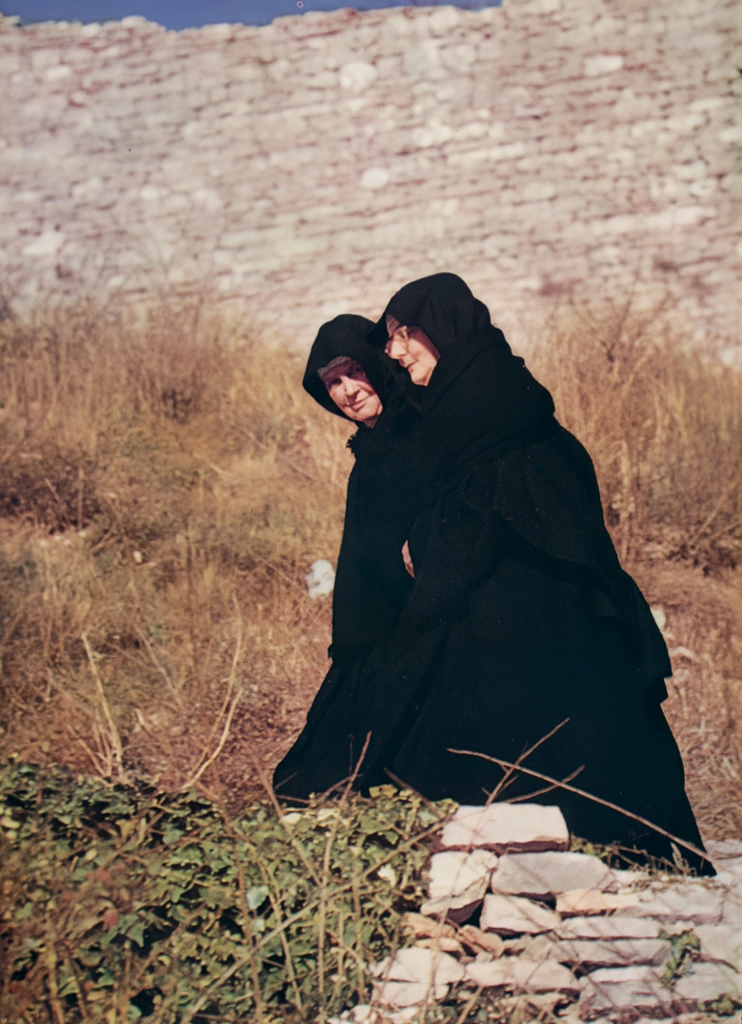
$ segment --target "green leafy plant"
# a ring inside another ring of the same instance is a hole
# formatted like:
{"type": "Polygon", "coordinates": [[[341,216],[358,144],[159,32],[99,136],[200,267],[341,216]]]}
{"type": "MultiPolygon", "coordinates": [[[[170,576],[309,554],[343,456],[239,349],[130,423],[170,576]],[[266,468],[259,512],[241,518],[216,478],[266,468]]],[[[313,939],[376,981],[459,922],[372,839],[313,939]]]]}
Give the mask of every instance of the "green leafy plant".
{"type": "Polygon", "coordinates": [[[368,966],[399,944],[401,915],[423,899],[423,870],[430,852],[425,840],[451,812],[451,804],[428,805],[415,795],[383,787],[373,800],[349,795],[335,802],[281,815],[272,804],[255,803],[242,815],[230,816],[199,793],[166,796],[143,785],[107,786],[99,781],[10,763],[0,771],[0,800],[4,871],[0,938],[4,953],[2,1020],[111,1021],[191,1022],[317,1018],[369,998],[368,966]]]}
{"type": "Polygon", "coordinates": [[[665,964],[661,980],[666,985],[671,986],[688,971],[691,963],[700,954],[701,944],[699,938],[690,930],[675,934],[669,934],[664,930],[659,933],[659,938],[670,942],[671,948],[671,954],[665,964]]]}

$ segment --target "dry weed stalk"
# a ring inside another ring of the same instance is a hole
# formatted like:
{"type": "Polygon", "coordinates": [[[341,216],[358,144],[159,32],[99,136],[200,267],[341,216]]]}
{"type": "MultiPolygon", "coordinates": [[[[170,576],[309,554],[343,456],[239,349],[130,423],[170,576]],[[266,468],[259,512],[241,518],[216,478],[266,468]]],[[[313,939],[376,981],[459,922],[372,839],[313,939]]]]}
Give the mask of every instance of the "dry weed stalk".
{"type": "Polygon", "coordinates": [[[95,728],[98,751],[88,750],[103,777],[119,782],[127,782],[127,774],[124,770],[124,754],[122,741],[111,710],[95,660],[95,655],[87,637],[84,633],[81,638],[84,645],[90,668],[95,684],[104,723],[102,728],[96,721],[95,728]]]}

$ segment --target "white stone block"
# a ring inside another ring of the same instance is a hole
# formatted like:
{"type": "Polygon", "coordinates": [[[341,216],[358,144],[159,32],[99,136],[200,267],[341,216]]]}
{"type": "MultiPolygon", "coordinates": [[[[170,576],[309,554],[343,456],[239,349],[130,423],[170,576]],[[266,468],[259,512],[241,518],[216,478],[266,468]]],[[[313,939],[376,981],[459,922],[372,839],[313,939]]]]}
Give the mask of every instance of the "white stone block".
{"type": "Polygon", "coordinates": [[[464,967],[454,956],[434,949],[425,949],[418,946],[409,946],[404,949],[398,949],[392,958],[388,956],[371,970],[374,977],[387,981],[399,981],[425,985],[430,988],[436,985],[449,985],[464,979],[464,967]]]}
{"type": "Polygon", "coordinates": [[[483,951],[495,957],[501,956],[504,951],[504,943],[500,936],[493,932],[488,933],[473,925],[465,924],[457,932],[459,940],[471,949],[478,951],[483,951]]]}
{"type": "Polygon", "coordinates": [[[612,916],[571,917],[564,920],[560,926],[557,933],[561,939],[573,940],[655,939],[662,928],[661,924],[649,918],[637,918],[626,915],[612,916]]]}
{"type": "Polygon", "coordinates": [[[569,834],[563,815],[558,807],[535,804],[492,803],[489,807],[461,806],[444,827],[440,840],[444,847],[464,849],[481,847],[498,852],[524,852],[542,850],[565,849],[569,842],[569,834]]]}
{"type": "Polygon", "coordinates": [[[413,129],[412,134],[412,140],[417,147],[424,148],[441,144],[450,140],[454,136],[453,128],[434,119],[421,127],[413,129]]]}
{"type": "Polygon", "coordinates": [[[577,1005],[580,1019],[590,1020],[605,1014],[611,1016],[634,1011],[643,1011],[652,1016],[671,1016],[673,1000],[672,991],[660,981],[659,972],[649,966],[631,966],[599,969],[587,976],[577,1005]]]}
{"type": "Polygon", "coordinates": [[[612,940],[598,940],[585,939],[565,940],[556,944],[554,955],[559,962],[586,968],[648,964],[656,966],[663,964],[671,954],[671,947],[669,942],[655,938],[643,938],[631,939],[625,938],[612,940]]]}
{"type": "MultiPolygon", "coordinates": [[[[642,892],[633,904],[629,904],[631,916],[640,917],[651,917],[661,921],[690,922],[697,924],[716,924],[721,922],[724,909],[724,897],[722,893],[702,883],[693,883],[689,882],[671,885],[661,889],[650,889],[642,892]]],[[[619,908],[616,913],[621,913],[623,908],[619,908]]]]}
{"type": "Polygon", "coordinates": [[[524,854],[507,854],[502,857],[491,879],[492,892],[516,894],[541,899],[579,888],[606,890],[615,886],[615,880],[610,868],[596,857],[580,853],[547,851],[542,853],[524,854]]]}
{"type": "Polygon", "coordinates": [[[342,88],[351,90],[355,92],[362,92],[372,84],[377,76],[377,70],[373,65],[365,61],[354,61],[341,66],[339,74],[339,81],[342,88]]]}
{"type": "Polygon", "coordinates": [[[431,35],[438,36],[440,35],[445,36],[460,25],[462,20],[462,13],[453,6],[448,6],[434,10],[430,15],[428,19],[428,25],[431,35]]]}
{"type": "Polygon", "coordinates": [[[54,230],[50,230],[45,232],[32,242],[24,246],[23,250],[23,254],[29,256],[47,256],[56,254],[62,246],[64,242],[64,233],[54,230]]]}
{"type": "Polygon", "coordinates": [[[486,894],[484,901],[479,926],[485,931],[493,931],[503,935],[538,934],[556,929],[562,923],[559,914],[541,905],[521,897],[496,894],[486,894]]]}
{"type": "Polygon", "coordinates": [[[466,965],[465,972],[465,979],[483,988],[503,987],[513,988],[513,979],[510,961],[502,958],[497,960],[489,960],[475,961],[466,965]]]}
{"type": "Polygon", "coordinates": [[[608,912],[621,910],[628,913],[639,904],[639,894],[625,893],[614,894],[591,889],[577,889],[558,895],[556,909],[559,914],[566,916],[603,914],[608,912]]]}
{"type": "Polygon", "coordinates": [[[522,958],[511,957],[492,961],[474,961],[466,966],[466,980],[484,988],[505,988],[528,992],[559,992],[575,995],[580,991],[580,985],[570,970],[554,961],[543,961],[535,962],[522,958]]]}
{"type": "Polygon", "coordinates": [[[53,82],[65,79],[72,75],[72,68],[65,64],[61,64],[47,68],[45,72],[45,77],[47,81],[53,82]]]}
{"type": "Polygon", "coordinates": [[[515,987],[530,992],[546,992],[557,991],[567,994],[576,995],[581,991],[581,986],[570,970],[559,963],[547,961],[533,962],[522,956],[514,961],[512,968],[515,987]]]}
{"type": "Polygon", "coordinates": [[[737,1002],[742,996],[742,976],[735,970],[723,963],[693,963],[687,974],[682,975],[674,985],[674,993],[680,998],[702,1004],[716,1001],[726,994],[737,1002]]]}
{"type": "Polygon", "coordinates": [[[391,177],[388,169],[379,167],[372,167],[363,172],[361,179],[361,186],[366,189],[371,190],[377,190],[382,188],[387,185],[391,177]]]}
{"type": "Polygon", "coordinates": [[[701,942],[701,959],[724,963],[742,972],[742,929],[738,926],[721,924],[719,925],[697,925],[693,927],[693,932],[701,942]]]}
{"type": "Polygon", "coordinates": [[[498,857],[489,851],[478,849],[471,852],[453,850],[435,854],[431,859],[429,869],[428,896],[433,899],[446,898],[464,898],[465,903],[473,902],[483,897],[489,886],[490,878],[498,863],[498,857]]]}
{"type": "Polygon", "coordinates": [[[557,193],[557,187],[553,182],[549,181],[538,180],[523,184],[521,193],[523,200],[527,202],[532,201],[538,201],[552,199],[557,193]]]}
{"type": "Polygon", "coordinates": [[[612,73],[621,69],[624,64],[624,59],[622,55],[606,54],[602,54],[586,58],[584,64],[584,73],[586,77],[594,77],[605,74],[612,73]]]}
{"type": "Polygon", "coordinates": [[[455,927],[442,921],[434,920],[427,916],[416,913],[405,913],[403,920],[403,927],[405,931],[417,937],[427,938],[440,936],[453,938],[457,933],[455,927]]]}
{"type": "Polygon", "coordinates": [[[387,981],[374,987],[375,998],[382,1004],[396,1008],[416,1007],[430,1000],[439,1001],[447,997],[449,987],[445,984],[431,985],[416,981],[409,982],[395,981],[387,981]]]}

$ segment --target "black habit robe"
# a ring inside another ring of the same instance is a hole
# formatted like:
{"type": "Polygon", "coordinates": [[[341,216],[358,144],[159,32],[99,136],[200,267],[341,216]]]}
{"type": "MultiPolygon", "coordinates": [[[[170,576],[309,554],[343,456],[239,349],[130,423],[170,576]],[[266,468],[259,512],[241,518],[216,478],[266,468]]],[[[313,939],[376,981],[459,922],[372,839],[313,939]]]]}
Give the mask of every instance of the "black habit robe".
{"type": "MultiPolygon", "coordinates": [[[[502,779],[503,769],[478,757],[452,753],[451,749],[477,752],[512,762],[565,720],[569,720],[523,762],[525,767],[561,781],[581,769],[571,784],[642,817],[701,849],[703,845],[685,792],[682,759],[661,708],[671,668],[664,640],[635,581],[622,569],[604,522],[598,484],[590,457],[579,441],[557,422],[550,394],[512,353],[502,333],[491,325],[487,309],[454,274],[439,274],[405,286],[392,300],[369,340],[380,348],[387,342],[386,312],[404,325],[421,327],[441,355],[421,398],[421,413],[409,437],[419,509],[408,535],[416,582],[393,639],[385,644],[375,679],[362,688],[367,704],[362,717],[370,722],[381,691],[386,700],[365,765],[367,784],[376,783],[388,772],[431,799],[449,797],[466,804],[481,804],[502,779]]],[[[598,843],[613,843],[673,861],[669,840],[634,819],[558,787],[533,799],[560,805],[573,834],[598,843]]],[[[544,783],[517,772],[497,798],[523,798],[544,787],[544,783]]],[[[683,849],[682,854],[695,868],[713,873],[710,863],[683,849]]]]}

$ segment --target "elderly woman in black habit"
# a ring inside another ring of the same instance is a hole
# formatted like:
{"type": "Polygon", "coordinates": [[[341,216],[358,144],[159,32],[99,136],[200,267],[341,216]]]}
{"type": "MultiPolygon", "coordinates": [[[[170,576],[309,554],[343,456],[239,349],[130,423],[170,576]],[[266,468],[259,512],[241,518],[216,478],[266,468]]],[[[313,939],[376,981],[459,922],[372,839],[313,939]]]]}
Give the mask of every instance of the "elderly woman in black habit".
{"type": "Polygon", "coordinates": [[[394,375],[394,363],[363,340],[375,324],[360,316],[342,315],[321,327],[309,356],[302,386],[325,409],[359,424],[358,430],[348,443],[356,459],[348,483],[344,530],[338,559],[333,604],[331,667],[311,707],[303,732],[275,770],[273,783],[278,796],[301,799],[330,790],[351,775],[360,757],[369,725],[355,699],[370,653],[393,634],[413,585],[404,567],[400,551],[415,515],[405,443],[416,412],[394,375]]]}
{"type": "MultiPolygon", "coordinates": [[[[525,768],[561,781],[581,769],[571,784],[645,819],[702,851],[702,843],[684,788],[683,763],[661,707],[671,669],[664,641],[635,582],[621,567],[605,524],[592,460],[579,442],[555,420],[552,397],[511,351],[501,331],[491,325],[488,310],[456,275],[438,274],[407,285],[392,298],[370,341],[397,361],[421,391],[420,414],[407,441],[415,471],[419,510],[402,548],[415,585],[377,678],[387,694],[387,720],[369,749],[365,775],[371,783],[387,772],[432,799],[449,797],[466,804],[483,804],[502,778],[504,769],[491,761],[450,751],[473,751],[512,763],[543,737],[568,720],[522,762],[525,768]]],[[[558,787],[533,799],[560,804],[572,833],[595,842],[612,843],[673,862],[670,840],[632,818],[558,787]]],[[[499,795],[505,799],[522,798],[545,785],[517,771],[499,795]]],[[[683,848],[685,859],[700,871],[713,871],[708,861],[683,848]]]]}

